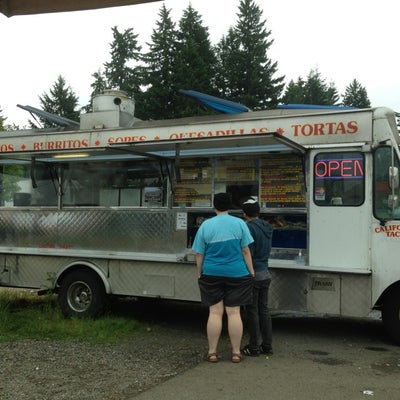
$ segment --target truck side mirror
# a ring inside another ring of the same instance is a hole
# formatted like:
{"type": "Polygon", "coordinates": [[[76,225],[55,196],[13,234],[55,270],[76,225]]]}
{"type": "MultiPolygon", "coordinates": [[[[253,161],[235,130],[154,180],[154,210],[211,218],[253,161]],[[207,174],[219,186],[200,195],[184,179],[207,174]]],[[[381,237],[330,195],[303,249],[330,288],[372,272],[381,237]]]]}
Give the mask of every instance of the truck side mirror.
{"type": "Polygon", "coordinates": [[[395,189],[399,188],[399,172],[398,167],[390,166],[389,169],[389,185],[391,189],[395,189]]]}

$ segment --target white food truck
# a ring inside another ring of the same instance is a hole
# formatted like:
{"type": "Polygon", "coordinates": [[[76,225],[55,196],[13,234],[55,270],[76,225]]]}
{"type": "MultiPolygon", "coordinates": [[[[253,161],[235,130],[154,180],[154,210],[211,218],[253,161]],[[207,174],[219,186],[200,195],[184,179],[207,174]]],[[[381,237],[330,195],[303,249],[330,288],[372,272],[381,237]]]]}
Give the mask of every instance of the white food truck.
{"type": "Polygon", "coordinates": [[[58,293],[59,305],[66,316],[97,316],[103,311],[110,295],[160,298],[196,302],[200,301],[194,257],[191,245],[201,222],[213,216],[212,201],[214,193],[229,192],[233,200],[232,214],[242,218],[241,203],[250,196],[256,197],[262,206],[261,217],[270,221],[274,228],[270,268],[273,278],[270,293],[271,309],[345,316],[367,316],[373,309],[382,310],[383,324],[393,339],[400,342],[400,274],[399,135],[394,112],[386,108],[356,109],[281,109],[155,121],[139,121],[134,116],[134,104],[123,92],[108,90],[94,98],[93,112],[81,115],[80,124],[61,119],[60,128],[49,130],[26,130],[0,133],[0,286],[38,289],[40,293],[50,291],[58,293]]]}

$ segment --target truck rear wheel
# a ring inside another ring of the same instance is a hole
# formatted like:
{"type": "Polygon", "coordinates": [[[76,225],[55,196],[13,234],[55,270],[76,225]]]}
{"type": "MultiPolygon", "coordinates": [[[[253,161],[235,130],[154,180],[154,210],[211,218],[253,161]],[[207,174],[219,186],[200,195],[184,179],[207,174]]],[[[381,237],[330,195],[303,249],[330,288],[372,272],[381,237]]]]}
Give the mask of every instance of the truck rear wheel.
{"type": "Polygon", "coordinates": [[[400,344],[400,289],[398,288],[391,291],[385,298],[383,307],[382,312],[382,318],[385,329],[392,339],[398,344],[400,344]]]}
{"type": "Polygon", "coordinates": [[[63,280],[61,284],[58,296],[59,305],[64,316],[68,317],[91,318],[97,317],[104,312],[106,305],[106,295],[104,285],[100,278],[93,272],[89,270],[77,270],[67,275],[63,280]]]}

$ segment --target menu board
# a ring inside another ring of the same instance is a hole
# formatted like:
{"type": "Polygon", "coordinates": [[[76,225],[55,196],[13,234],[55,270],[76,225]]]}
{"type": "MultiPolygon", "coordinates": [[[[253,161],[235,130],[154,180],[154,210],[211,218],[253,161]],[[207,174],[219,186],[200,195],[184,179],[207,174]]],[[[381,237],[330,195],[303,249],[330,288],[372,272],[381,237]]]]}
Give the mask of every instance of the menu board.
{"type": "Polygon", "coordinates": [[[187,206],[204,206],[209,207],[211,206],[212,186],[212,169],[209,159],[200,159],[195,161],[183,160],[180,163],[180,180],[176,185],[174,195],[174,205],[178,206],[182,205],[187,206]]]}
{"type": "Polygon", "coordinates": [[[234,159],[228,160],[222,160],[218,162],[216,170],[216,178],[215,178],[217,182],[241,182],[254,181],[256,178],[255,160],[246,160],[242,159],[238,160],[234,159]]]}
{"type": "Polygon", "coordinates": [[[304,176],[301,157],[291,154],[278,154],[276,155],[271,155],[267,158],[262,158],[260,166],[261,170],[261,203],[267,207],[305,207],[304,176]]]}

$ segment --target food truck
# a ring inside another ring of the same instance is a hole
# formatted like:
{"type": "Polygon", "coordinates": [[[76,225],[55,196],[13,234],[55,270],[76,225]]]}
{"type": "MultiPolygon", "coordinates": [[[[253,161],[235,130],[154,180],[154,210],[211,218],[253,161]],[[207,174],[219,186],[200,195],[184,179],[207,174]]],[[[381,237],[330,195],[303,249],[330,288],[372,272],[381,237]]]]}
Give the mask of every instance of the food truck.
{"type": "Polygon", "coordinates": [[[399,138],[395,112],[386,108],[352,109],[295,109],[287,108],[155,121],[139,121],[134,116],[135,103],[122,92],[109,89],[94,98],[92,112],[81,115],[79,124],[62,118],[57,129],[35,129],[0,133],[0,286],[38,289],[39,293],[56,292],[62,312],[67,316],[95,317],[103,311],[110,296],[148,297],[196,302],[200,302],[194,254],[191,247],[198,228],[204,220],[213,216],[212,201],[214,193],[229,192],[233,201],[231,214],[242,218],[241,203],[252,196],[261,204],[261,216],[274,226],[273,245],[269,264],[272,275],[269,304],[273,310],[355,317],[368,316],[372,310],[381,310],[384,327],[394,340],[400,341],[400,277],[399,138]]]}

